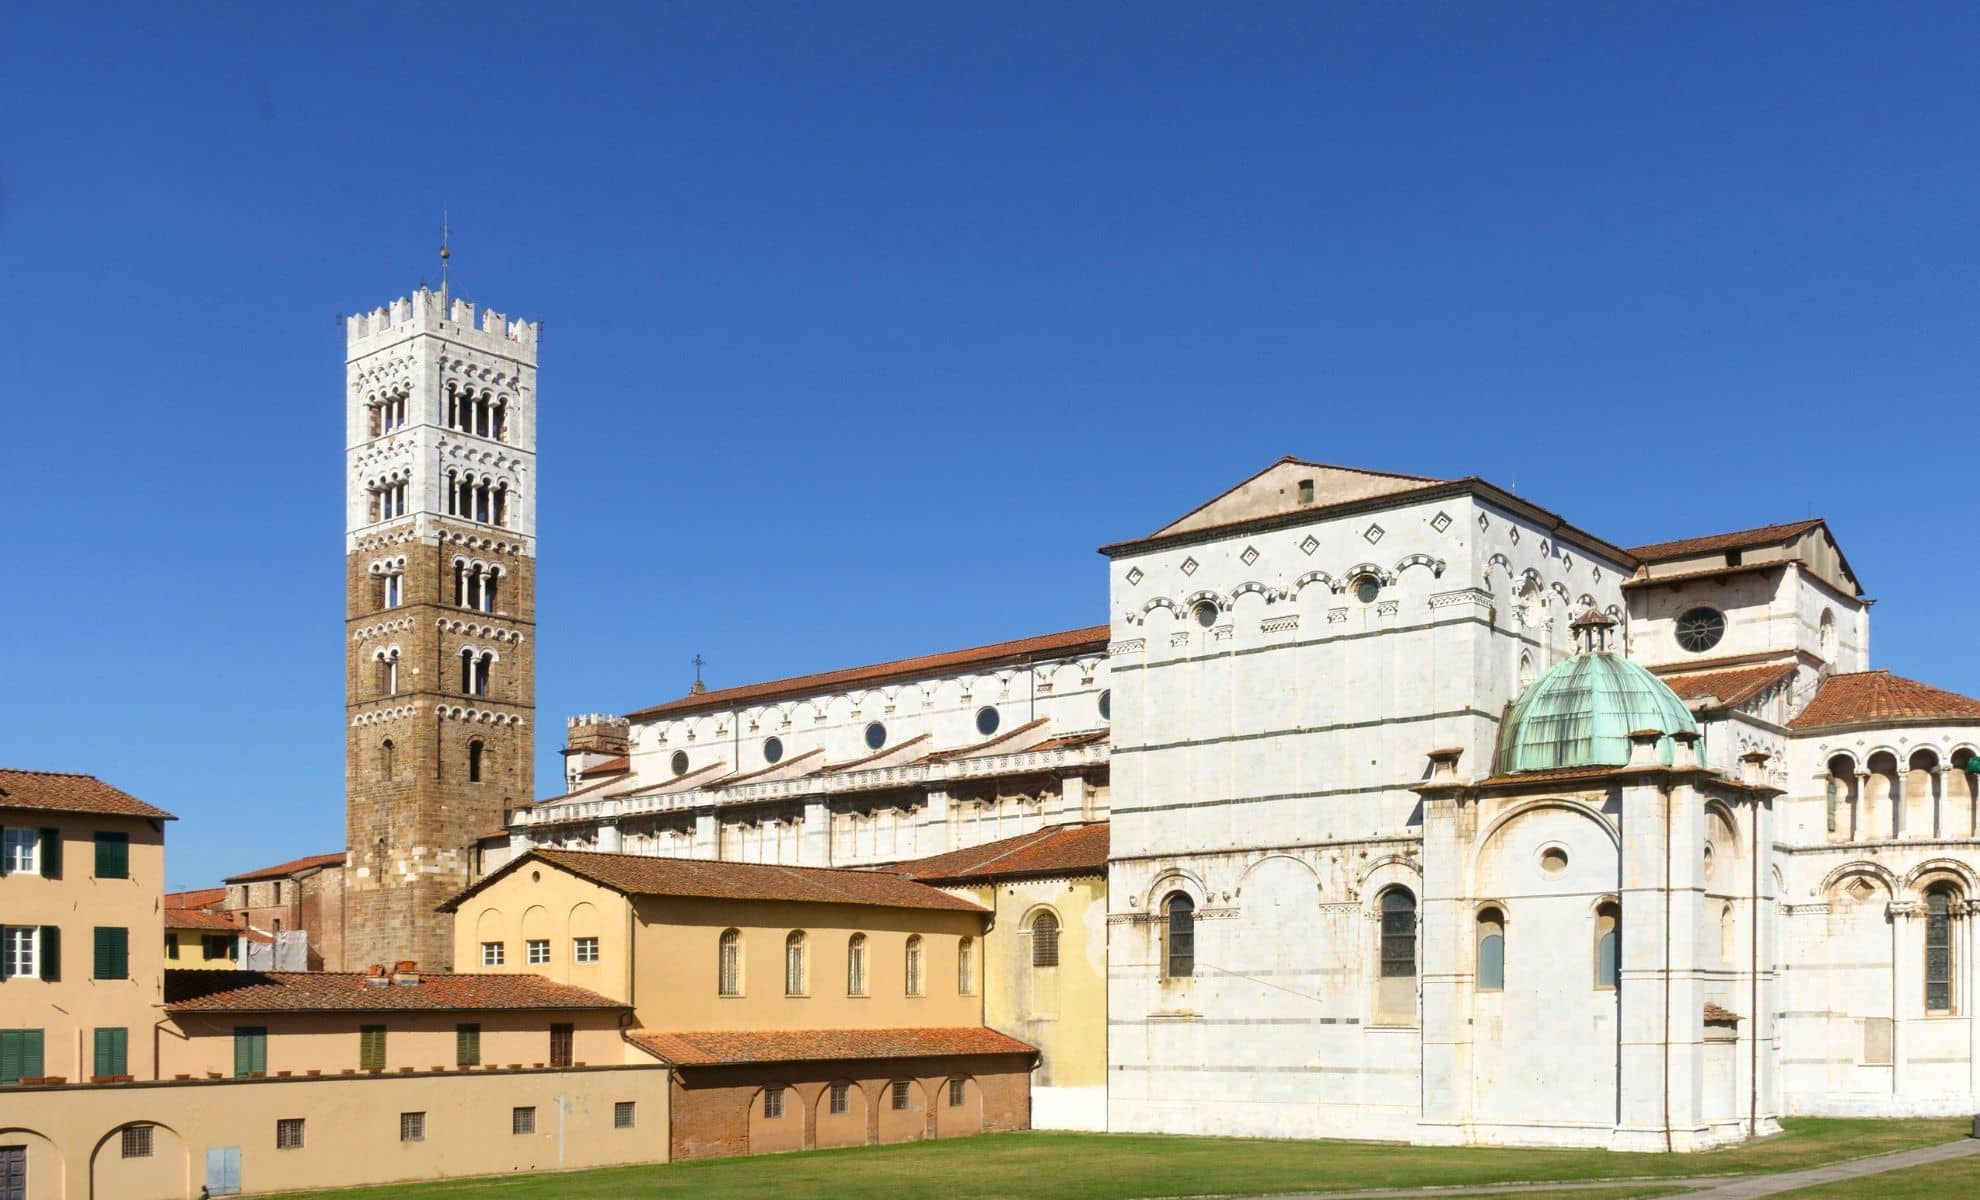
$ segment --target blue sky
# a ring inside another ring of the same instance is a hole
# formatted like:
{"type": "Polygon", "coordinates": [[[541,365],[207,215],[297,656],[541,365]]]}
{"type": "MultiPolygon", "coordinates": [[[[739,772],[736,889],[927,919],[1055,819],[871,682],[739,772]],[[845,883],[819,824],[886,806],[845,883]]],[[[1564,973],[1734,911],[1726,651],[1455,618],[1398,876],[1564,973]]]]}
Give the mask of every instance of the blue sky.
{"type": "Polygon", "coordinates": [[[0,763],[93,772],[181,815],[169,845],[173,886],[342,844],[342,335],[332,319],[435,281],[439,210],[452,210],[456,294],[542,321],[538,794],[552,793],[564,714],[647,705],[683,693],[699,651],[716,686],[1072,627],[1105,619],[1101,543],[1148,531],[1281,454],[1436,475],[1483,474],[1623,545],[1826,514],[1873,596],[1877,664],[1967,693],[1980,692],[1974,620],[1976,296],[1979,13],[1970,7],[1467,5],[526,6],[16,7],[0,49],[0,383],[7,447],[0,479],[0,763]]]}

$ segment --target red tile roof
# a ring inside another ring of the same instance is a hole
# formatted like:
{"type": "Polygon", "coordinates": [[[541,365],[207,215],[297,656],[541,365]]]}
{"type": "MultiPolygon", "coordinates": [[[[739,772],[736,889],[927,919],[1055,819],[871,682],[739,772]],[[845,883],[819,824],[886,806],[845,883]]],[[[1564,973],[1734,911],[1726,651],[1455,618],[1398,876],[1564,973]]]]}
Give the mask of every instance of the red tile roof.
{"type": "Polygon", "coordinates": [[[1101,823],[1060,826],[908,862],[887,869],[924,882],[961,882],[1026,877],[1105,874],[1109,850],[1109,824],[1101,823]]]}
{"type": "Polygon", "coordinates": [[[880,907],[985,912],[984,907],[887,871],[799,867],[538,848],[509,863],[441,906],[440,911],[453,911],[470,896],[528,862],[536,861],[555,866],[608,888],[627,894],[738,900],[760,900],[861,905],[880,907]]]}
{"type": "Polygon", "coordinates": [[[225,902],[227,889],[223,887],[164,893],[163,904],[166,909],[208,909],[225,902]]]}
{"type": "Polygon", "coordinates": [[[1102,729],[1061,735],[1046,740],[1028,748],[1032,752],[1077,748],[1106,740],[1110,734],[1109,730],[1102,729]]]}
{"type": "Polygon", "coordinates": [[[249,882],[288,877],[305,871],[334,866],[342,866],[347,858],[345,852],[335,852],[304,857],[279,864],[227,877],[225,883],[249,882]]]}
{"type": "Polygon", "coordinates": [[[1736,707],[1794,674],[1796,670],[1796,663],[1776,663],[1710,672],[1663,676],[1663,680],[1679,698],[1687,703],[1712,698],[1716,706],[1727,708],[1736,707]]]}
{"type": "Polygon", "coordinates": [[[1880,670],[1832,675],[1824,681],[1809,704],[1788,724],[1796,730],[1837,726],[1946,720],[1966,722],[1980,719],[1980,700],[1944,690],[1880,670]]]}
{"type": "Polygon", "coordinates": [[[582,778],[587,778],[616,773],[622,773],[630,769],[630,756],[622,755],[580,769],[576,773],[582,778]]]}
{"type": "Polygon", "coordinates": [[[738,705],[843,688],[849,685],[929,675],[1034,659],[1105,651],[1110,635],[1109,626],[1103,625],[947,652],[710,691],[659,704],[627,715],[633,721],[727,708],[738,705]]]}
{"type": "Polygon", "coordinates": [[[1708,1024],[1737,1024],[1741,1019],[1738,1015],[1708,1000],[1702,1007],[1702,1020],[1708,1024]]]}
{"type": "Polygon", "coordinates": [[[430,974],[411,984],[379,984],[358,973],[167,970],[164,983],[166,1010],[175,1013],[333,1012],[495,1010],[622,1009],[628,1006],[586,989],[554,983],[540,976],[523,974],[430,974]]]}
{"type": "MultiPolygon", "coordinates": [[[[958,747],[930,752],[916,761],[925,763],[942,761],[985,754],[997,747],[1020,740],[1027,740],[1050,722],[1048,718],[1038,718],[992,735],[981,741],[958,747]]],[[[1007,746],[1002,753],[1012,753],[1036,747],[1026,746],[1015,750],[1007,746]]]]}
{"type": "Polygon", "coordinates": [[[1622,768],[1604,765],[1570,767],[1496,775],[1482,781],[1480,786],[1496,786],[1531,783],[1573,783],[1577,782],[1598,783],[1613,779],[1622,768]]]}
{"type": "Polygon", "coordinates": [[[215,912],[200,908],[176,908],[168,905],[163,911],[163,923],[166,929],[200,929],[239,933],[243,930],[238,918],[231,914],[215,912]]]}
{"type": "Polygon", "coordinates": [[[946,1057],[964,1055],[1031,1055],[1037,1052],[1031,1045],[984,1027],[903,1028],[803,1030],[695,1031],[674,1032],[635,1030],[626,1035],[634,1043],[675,1064],[685,1066],[946,1057]]]}
{"type": "Polygon", "coordinates": [[[16,809],[100,814],[175,820],[173,815],[140,800],[90,775],[0,768],[0,809],[16,809]]]}
{"type": "Polygon", "coordinates": [[[1646,561],[1656,561],[1687,557],[1705,553],[1782,543],[1826,523],[1820,518],[1811,518],[1802,521],[1765,526],[1751,529],[1676,540],[1629,548],[1627,553],[1646,561]]]}

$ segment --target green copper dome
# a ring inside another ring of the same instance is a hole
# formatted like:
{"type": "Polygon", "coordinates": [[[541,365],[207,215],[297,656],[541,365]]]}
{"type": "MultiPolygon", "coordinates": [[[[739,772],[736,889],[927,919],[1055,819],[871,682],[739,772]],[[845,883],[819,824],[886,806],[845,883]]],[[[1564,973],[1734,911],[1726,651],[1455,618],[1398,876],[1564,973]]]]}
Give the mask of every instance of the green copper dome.
{"type": "Polygon", "coordinates": [[[1697,732],[1697,724],[1683,702],[1657,676],[1626,658],[1604,651],[1584,651],[1559,663],[1529,685],[1512,705],[1501,734],[1497,772],[1508,773],[1581,767],[1625,765],[1629,757],[1628,733],[1655,728],[1666,734],[1658,744],[1659,759],[1666,765],[1672,764],[1675,749],[1669,733],[1684,731],[1697,732]]]}

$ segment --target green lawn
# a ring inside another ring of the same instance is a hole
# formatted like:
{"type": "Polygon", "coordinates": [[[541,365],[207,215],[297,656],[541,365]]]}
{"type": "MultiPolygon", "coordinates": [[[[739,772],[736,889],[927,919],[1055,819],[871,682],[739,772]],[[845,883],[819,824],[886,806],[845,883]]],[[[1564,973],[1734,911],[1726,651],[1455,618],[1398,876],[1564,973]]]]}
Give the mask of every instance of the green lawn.
{"type": "Polygon", "coordinates": [[[1947,1200],[1951,1197],[1980,1195],[1980,1155],[1970,1155],[1964,1158],[1780,1194],[1770,1200],[1927,1200],[1947,1200]]]}
{"type": "MultiPolygon", "coordinates": [[[[1967,1132],[1967,1122],[1955,1119],[1893,1121],[1790,1119],[1783,1134],[1751,1145],[1691,1155],[1621,1154],[1604,1151],[1408,1147],[1395,1144],[1020,1132],[936,1142],[588,1171],[412,1184],[311,1195],[347,1200],[636,1200],[666,1197],[729,1200],[773,1194],[829,1200],[893,1200],[938,1192],[946,1200],[1129,1200],[1133,1198],[1555,1181],[1654,1180],[1707,1175],[1769,1173],[1953,1140],[1967,1132]]],[[[1654,1193],[1653,1188],[1601,1190],[1604,1200],[1654,1193]]]]}

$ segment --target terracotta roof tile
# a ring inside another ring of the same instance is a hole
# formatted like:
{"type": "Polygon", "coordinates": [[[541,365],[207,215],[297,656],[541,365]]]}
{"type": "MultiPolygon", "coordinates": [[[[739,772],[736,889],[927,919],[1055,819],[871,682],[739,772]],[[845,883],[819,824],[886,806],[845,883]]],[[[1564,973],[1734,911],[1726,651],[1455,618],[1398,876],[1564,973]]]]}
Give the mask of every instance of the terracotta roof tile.
{"type": "Polygon", "coordinates": [[[287,877],[304,871],[334,866],[342,866],[346,858],[345,852],[335,852],[309,856],[227,877],[225,883],[241,883],[287,877]]]}
{"type": "MultiPolygon", "coordinates": [[[[930,752],[920,758],[919,762],[936,762],[985,754],[1000,746],[1005,746],[1003,753],[1017,752],[1005,745],[1022,739],[1027,741],[1049,723],[1049,718],[1039,718],[991,735],[983,740],[964,746],[930,752]]],[[[1024,749],[1035,749],[1028,744],[1024,749]]]]}
{"type": "Polygon", "coordinates": [[[653,706],[627,715],[632,721],[732,707],[739,704],[842,688],[853,684],[949,672],[1038,657],[1104,651],[1110,636],[1110,626],[1100,625],[1080,629],[870,665],[708,691],[653,706]]]}
{"type": "Polygon", "coordinates": [[[168,906],[163,911],[163,924],[166,929],[200,929],[241,933],[242,927],[237,917],[231,914],[215,912],[200,908],[176,908],[168,906]]]}
{"type": "Polygon", "coordinates": [[[1738,1023],[1741,1019],[1738,1015],[1712,1002],[1707,1001],[1703,1006],[1702,1017],[1705,1023],[1712,1024],[1738,1023]]]}
{"type": "Polygon", "coordinates": [[[632,1042],[679,1066],[697,1066],[847,1060],[869,1060],[999,1054],[1028,1056],[1037,1052],[1031,1045],[984,1027],[911,1028],[800,1030],[695,1031],[678,1032],[634,1030],[627,1035],[632,1042]]]}
{"type": "Polygon", "coordinates": [[[538,848],[508,864],[443,905],[440,911],[454,911],[466,898],[529,861],[541,861],[625,894],[740,900],[756,900],[863,905],[878,907],[986,912],[983,907],[888,871],[799,867],[538,848]]]}
{"type": "Polygon", "coordinates": [[[163,895],[163,906],[168,909],[208,909],[225,902],[227,889],[222,887],[167,893],[163,895]]]}
{"type": "Polygon", "coordinates": [[[173,820],[174,816],[86,774],[9,769],[0,768],[0,809],[18,809],[103,814],[173,820]]]}
{"type": "Polygon", "coordinates": [[[1571,767],[1496,775],[1482,781],[1482,786],[1494,786],[1527,783],[1602,782],[1610,779],[1624,768],[1603,765],[1571,767]]]}
{"type": "Polygon", "coordinates": [[[1796,730],[1836,726],[1936,720],[1980,721],[1980,700],[1944,690],[1881,670],[1833,675],[1823,681],[1811,702],[1788,724],[1796,730]]]}
{"type": "Polygon", "coordinates": [[[621,755],[581,769],[576,773],[582,778],[587,778],[625,772],[631,769],[629,756],[621,755]]]}
{"type": "Polygon", "coordinates": [[[1104,741],[1110,737],[1110,730],[1102,729],[1060,735],[1027,748],[1032,752],[1076,748],[1104,741]]]}
{"type": "Polygon", "coordinates": [[[914,879],[930,883],[1081,874],[1105,874],[1109,850],[1109,823],[1060,826],[904,863],[890,869],[914,879]]]}
{"type": "Polygon", "coordinates": [[[1812,518],[1801,521],[1737,531],[1676,540],[1629,548],[1627,553],[1646,561],[1659,561],[1718,551],[1781,543],[1824,524],[1822,518],[1812,518]]]}
{"type": "Polygon", "coordinates": [[[166,1010],[176,1013],[331,1012],[596,1009],[622,1009],[628,1006],[585,989],[554,983],[540,976],[523,974],[431,974],[412,984],[379,984],[358,973],[167,970],[164,983],[166,1010]]]}
{"type": "Polygon", "coordinates": [[[1679,698],[1687,703],[1712,698],[1717,707],[1731,708],[1743,703],[1794,674],[1797,668],[1796,664],[1778,662],[1727,670],[1660,677],[1679,698]]]}

